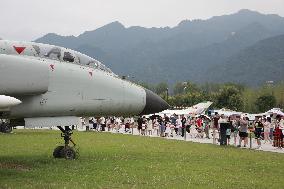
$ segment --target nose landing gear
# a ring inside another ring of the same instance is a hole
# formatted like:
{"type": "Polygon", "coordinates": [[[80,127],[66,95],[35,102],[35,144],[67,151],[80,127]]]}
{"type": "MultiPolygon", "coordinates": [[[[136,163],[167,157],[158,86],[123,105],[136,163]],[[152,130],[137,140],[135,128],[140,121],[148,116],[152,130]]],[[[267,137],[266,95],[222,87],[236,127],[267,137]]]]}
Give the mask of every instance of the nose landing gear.
{"type": "Polygon", "coordinates": [[[71,138],[71,136],[73,133],[69,126],[65,126],[65,129],[64,129],[60,126],[56,126],[62,131],[61,136],[64,140],[65,141],[65,145],[63,146],[58,146],[54,149],[53,156],[55,158],[64,158],[70,160],[76,159],[76,158],[78,155],[78,149],[75,149],[76,144],[74,142],[71,138]],[[74,146],[69,146],[70,141],[73,145],[74,146]]]}

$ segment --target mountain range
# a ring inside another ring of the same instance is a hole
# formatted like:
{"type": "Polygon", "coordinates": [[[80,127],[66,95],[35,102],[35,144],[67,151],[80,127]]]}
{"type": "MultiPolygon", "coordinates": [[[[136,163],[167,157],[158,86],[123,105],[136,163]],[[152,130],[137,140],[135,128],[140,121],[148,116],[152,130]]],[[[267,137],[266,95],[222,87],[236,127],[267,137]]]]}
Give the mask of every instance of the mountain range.
{"type": "Polygon", "coordinates": [[[62,36],[52,33],[48,34],[34,41],[38,42],[52,44],[61,46],[79,51],[97,59],[109,67],[116,73],[120,75],[128,75],[131,79],[142,82],[153,83],[165,82],[172,84],[178,81],[190,81],[199,83],[210,82],[233,82],[242,83],[251,86],[257,86],[262,84],[268,80],[279,81],[284,80],[284,59],[284,18],[280,16],[270,14],[268,15],[245,9],[233,14],[220,16],[216,16],[206,20],[184,20],[174,27],[154,28],[147,28],[136,26],[127,28],[118,22],[114,22],[92,31],[87,31],[78,36],[62,36]]]}

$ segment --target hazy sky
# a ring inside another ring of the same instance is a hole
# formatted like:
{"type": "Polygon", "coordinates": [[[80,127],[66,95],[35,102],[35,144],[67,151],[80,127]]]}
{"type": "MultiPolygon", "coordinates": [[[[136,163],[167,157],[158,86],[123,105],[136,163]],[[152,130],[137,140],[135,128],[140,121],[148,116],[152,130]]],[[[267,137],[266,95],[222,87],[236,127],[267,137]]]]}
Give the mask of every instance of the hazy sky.
{"type": "Polygon", "coordinates": [[[47,33],[57,33],[63,35],[78,35],[87,30],[93,30],[99,27],[114,21],[118,21],[128,27],[135,25],[147,27],[155,27],[176,26],[181,20],[188,19],[195,19],[199,18],[204,19],[220,15],[234,13],[241,9],[249,9],[268,14],[278,14],[284,17],[284,0],[44,0],[0,0],[0,38],[18,40],[33,40],[47,33]]]}

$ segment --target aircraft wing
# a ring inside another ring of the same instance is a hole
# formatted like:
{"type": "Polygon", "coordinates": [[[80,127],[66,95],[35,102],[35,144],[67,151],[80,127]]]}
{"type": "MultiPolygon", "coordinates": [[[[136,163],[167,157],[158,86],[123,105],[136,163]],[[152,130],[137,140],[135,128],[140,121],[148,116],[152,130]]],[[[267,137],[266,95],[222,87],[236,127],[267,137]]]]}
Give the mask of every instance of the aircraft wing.
{"type": "Polygon", "coordinates": [[[185,110],[190,114],[200,114],[204,113],[211,105],[213,103],[209,101],[207,102],[203,102],[195,105],[185,110]]]}
{"type": "Polygon", "coordinates": [[[163,114],[170,115],[174,115],[172,114],[181,115],[200,114],[204,113],[211,105],[213,102],[208,101],[206,102],[199,103],[191,107],[185,109],[169,110],[169,109],[159,113],[161,115],[165,115],[163,114]]]}

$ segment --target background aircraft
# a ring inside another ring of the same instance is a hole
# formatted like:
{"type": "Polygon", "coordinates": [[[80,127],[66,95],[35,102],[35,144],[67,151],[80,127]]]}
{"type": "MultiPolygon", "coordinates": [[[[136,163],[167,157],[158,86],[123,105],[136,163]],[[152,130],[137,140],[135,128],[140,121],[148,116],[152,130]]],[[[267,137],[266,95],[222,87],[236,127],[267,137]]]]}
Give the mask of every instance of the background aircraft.
{"type": "Polygon", "coordinates": [[[161,115],[165,115],[163,114],[170,115],[174,115],[172,114],[179,115],[186,115],[184,116],[193,115],[199,115],[205,113],[206,110],[211,106],[212,102],[208,101],[206,102],[202,102],[192,106],[188,108],[182,109],[168,109],[163,111],[157,114],[161,115]]]}

